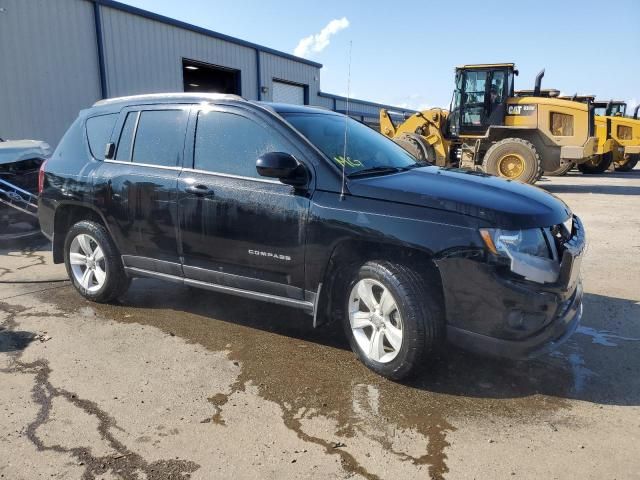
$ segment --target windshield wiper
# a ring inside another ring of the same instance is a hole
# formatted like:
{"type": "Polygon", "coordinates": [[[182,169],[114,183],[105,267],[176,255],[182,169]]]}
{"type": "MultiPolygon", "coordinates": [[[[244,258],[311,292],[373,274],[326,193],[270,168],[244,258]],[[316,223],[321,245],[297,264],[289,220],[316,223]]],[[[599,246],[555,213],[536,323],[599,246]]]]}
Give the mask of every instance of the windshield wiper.
{"type": "Polygon", "coordinates": [[[370,175],[374,175],[391,173],[395,173],[405,170],[402,168],[398,167],[380,166],[372,167],[353,172],[347,175],[350,178],[370,175]]]}

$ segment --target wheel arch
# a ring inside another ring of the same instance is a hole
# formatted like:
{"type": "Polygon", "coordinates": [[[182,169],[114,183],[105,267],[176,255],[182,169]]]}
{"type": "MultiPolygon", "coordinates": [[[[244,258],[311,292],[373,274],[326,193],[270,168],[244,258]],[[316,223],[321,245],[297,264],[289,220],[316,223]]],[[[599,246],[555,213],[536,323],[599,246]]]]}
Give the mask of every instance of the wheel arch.
{"type": "Polygon", "coordinates": [[[55,264],[64,263],[64,244],[67,232],[76,223],[83,220],[90,220],[99,223],[105,227],[110,234],[108,225],[101,212],[93,206],[76,202],[65,202],[58,205],[55,210],[54,217],[53,240],[52,245],[53,261],[55,264]]]}
{"type": "Polygon", "coordinates": [[[368,261],[381,260],[402,264],[411,268],[424,277],[426,282],[436,282],[438,292],[443,300],[444,294],[441,275],[431,252],[408,246],[376,242],[366,240],[346,239],[336,245],[332,251],[322,276],[322,285],[317,302],[318,307],[314,321],[314,326],[330,323],[340,317],[341,313],[339,306],[339,302],[346,289],[348,283],[359,267],[368,261]]]}

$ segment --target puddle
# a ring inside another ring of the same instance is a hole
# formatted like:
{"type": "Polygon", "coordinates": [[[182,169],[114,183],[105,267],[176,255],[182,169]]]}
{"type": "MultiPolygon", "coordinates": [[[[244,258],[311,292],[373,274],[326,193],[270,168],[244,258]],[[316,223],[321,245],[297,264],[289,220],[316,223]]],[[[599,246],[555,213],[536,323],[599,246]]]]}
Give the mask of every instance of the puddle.
{"type": "Polygon", "coordinates": [[[590,327],[580,325],[576,332],[577,333],[591,337],[591,343],[603,346],[611,347],[615,347],[619,345],[614,341],[627,341],[636,342],[640,341],[640,338],[624,337],[609,331],[600,331],[590,327]]]}
{"type": "Polygon", "coordinates": [[[453,351],[443,360],[425,366],[425,374],[409,383],[402,384],[391,382],[371,372],[356,360],[339,328],[312,329],[310,317],[294,310],[150,280],[136,280],[122,305],[103,305],[86,302],[70,287],[58,290],[55,302],[62,309],[81,318],[97,314],[119,322],[151,325],[171,334],[199,344],[210,350],[228,352],[229,358],[241,366],[241,372],[229,396],[213,396],[208,399],[217,409],[215,416],[202,422],[224,425],[228,398],[237,392],[246,392],[249,385],[253,385],[260,396],[281,405],[284,423],[303,440],[322,445],[327,453],[339,455],[343,466],[349,472],[371,478],[379,477],[367,469],[350,439],[374,442],[399,461],[424,467],[426,478],[443,478],[447,472],[447,435],[454,430],[457,420],[470,417],[507,416],[520,423],[537,422],[547,415],[570,406],[563,397],[574,389],[573,372],[567,366],[544,362],[518,363],[487,359],[453,351]],[[315,418],[336,426],[332,433],[313,434],[309,426],[315,418]],[[553,383],[555,396],[544,395],[553,383]]]}

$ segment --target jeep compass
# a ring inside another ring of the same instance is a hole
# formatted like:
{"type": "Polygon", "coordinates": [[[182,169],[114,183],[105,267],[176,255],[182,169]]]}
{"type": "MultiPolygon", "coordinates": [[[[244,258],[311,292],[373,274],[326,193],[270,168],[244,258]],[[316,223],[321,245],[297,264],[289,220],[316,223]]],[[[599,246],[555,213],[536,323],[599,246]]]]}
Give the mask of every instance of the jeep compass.
{"type": "Polygon", "coordinates": [[[419,162],[392,141],[349,117],[319,108],[251,102],[232,95],[202,94],[156,94],[104,100],[81,112],[40,172],[39,219],[43,233],[52,241],[54,262],[65,263],[71,281],[81,295],[96,302],[109,302],[125,293],[132,277],[148,277],[302,309],[309,314],[315,326],[332,321],[342,322],[354,352],[370,369],[397,380],[415,372],[448,343],[481,353],[525,359],[552,349],[576,329],[582,313],[580,266],[586,240],[582,223],[562,201],[538,188],[478,173],[440,168],[419,162]]]}

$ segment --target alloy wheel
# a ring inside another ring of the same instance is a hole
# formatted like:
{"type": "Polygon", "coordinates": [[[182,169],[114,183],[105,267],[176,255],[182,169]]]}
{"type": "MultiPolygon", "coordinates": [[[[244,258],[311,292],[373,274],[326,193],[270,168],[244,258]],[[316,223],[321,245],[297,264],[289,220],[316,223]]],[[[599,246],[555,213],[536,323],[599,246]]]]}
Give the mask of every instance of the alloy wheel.
{"type": "Polygon", "coordinates": [[[358,281],[352,288],[349,299],[349,319],[352,332],[355,339],[362,352],[371,360],[381,363],[391,362],[398,354],[401,348],[403,340],[403,323],[397,303],[391,292],[379,281],[370,278],[366,278],[358,281]]]}
{"type": "Polygon", "coordinates": [[[103,250],[94,238],[87,234],[79,234],[71,241],[69,256],[69,261],[72,273],[76,281],[86,290],[90,292],[95,292],[101,289],[106,280],[106,270],[104,254],[103,250]]]}

